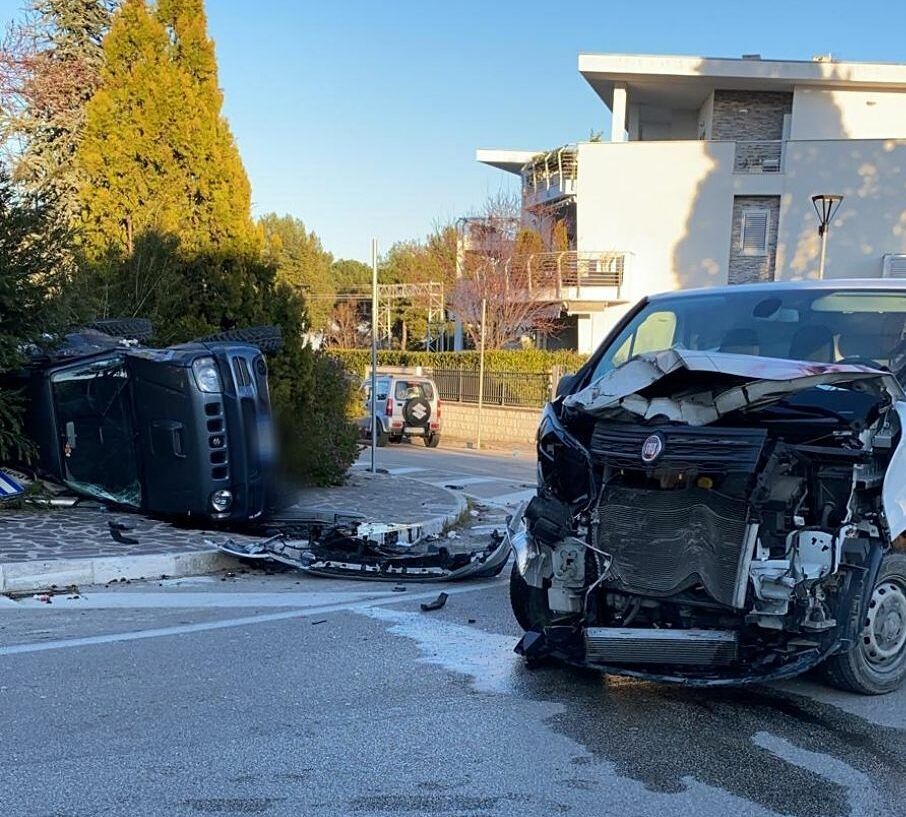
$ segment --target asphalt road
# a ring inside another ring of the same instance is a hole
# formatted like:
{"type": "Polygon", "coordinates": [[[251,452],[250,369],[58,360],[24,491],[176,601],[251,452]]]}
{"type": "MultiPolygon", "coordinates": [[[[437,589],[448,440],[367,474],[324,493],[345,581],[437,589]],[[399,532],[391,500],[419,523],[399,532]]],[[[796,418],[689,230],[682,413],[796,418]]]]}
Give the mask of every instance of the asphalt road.
{"type": "MultiPolygon", "coordinates": [[[[724,691],[688,690],[557,668],[527,670],[512,650],[519,633],[509,613],[505,579],[445,587],[450,599],[440,612],[422,613],[418,603],[437,594],[437,586],[412,585],[402,593],[385,584],[312,579],[287,572],[85,588],[80,598],[55,597],[53,604],[0,599],[0,701],[4,706],[0,776],[0,814],[12,817],[94,817],[98,815],[266,815],[270,816],[501,815],[715,815],[794,815],[801,817],[906,813],[906,693],[870,699],[833,692],[810,681],[724,691]]],[[[502,469],[511,465],[462,454],[461,467],[502,469]]]]}
{"type": "MultiPolygon", "coordinates": [[[[440,486],[451,486],[476,501],[496,507],[512,507],[533,494],[537,481],[536,461],[533,448],[524,445],[478,452],[466,449],[462,444],[442,441],[440,449],[427,449],[419,440],[376,449],[376,467],[387,471],[440,486]]],[[[362,453],[355,467],[364,469],[370,467],[371,450],[369,446],[362,453]]]]}

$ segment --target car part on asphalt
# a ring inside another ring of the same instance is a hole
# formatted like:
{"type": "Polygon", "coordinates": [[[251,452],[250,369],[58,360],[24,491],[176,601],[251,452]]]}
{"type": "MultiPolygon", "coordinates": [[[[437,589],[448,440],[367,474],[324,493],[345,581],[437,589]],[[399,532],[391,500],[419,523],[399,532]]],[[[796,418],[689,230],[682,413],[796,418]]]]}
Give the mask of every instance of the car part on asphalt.
{"type": "Polygon", "coordinates": [[[620,674],[690,684],[740,684],[794,676],[819,665],[835,685],[865,694],[885,693],[902,685],[906,675],[906,399],[901,381],[906,359],[906,283],[822,281],[808,285],[763,285],[656,296],[633,309],[578,374],[564,379],[559,397],[544,410],[538,436],[540,490],[524,512],[525,529],[512,536],[516,556],[510,588],[513,612],[526,634],[516,649],[532,662],[551,657],[620,674]]]}
{"type": "Polygon", "coordinates": [[[494,577],[503,570],[512,549],[510,533],[502,535],[494,531],[488,544],[466,551],[453,552],[436,538],[416,535],[412,526],[368,523],[348,517],[332,520],[314,515],[308,518],[287,519],[278,525],[267,524],[270,534],[254,541],[241,543],[231,539],[209,543],[226,554],[242,559],[271,560],[317,576],[404,582],[447,581],[494,577]]]}
{"type": "Polygon", "coordinates": [[[424,612],[429,612],[442,609],[446,604],[449,597],[447,593],[441,592],[435,600],[426,603],[424,602],[420,604],[420,609],[424,612]]]}
{"type": "Polygon", "coordinates": [[[109,519],[108,526],[111,537],[117,542],[121,544],[131,545],[135,545],[139,544],[139,540],[133,537],[125,536],[123,532],[132,530],[132,527],[109,519]]]}

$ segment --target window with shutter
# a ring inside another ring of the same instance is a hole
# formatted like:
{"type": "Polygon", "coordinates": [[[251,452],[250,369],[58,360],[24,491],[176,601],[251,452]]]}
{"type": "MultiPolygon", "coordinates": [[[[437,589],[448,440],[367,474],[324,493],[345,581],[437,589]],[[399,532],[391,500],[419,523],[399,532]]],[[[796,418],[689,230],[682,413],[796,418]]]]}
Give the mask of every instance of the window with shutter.
{"type": "Polygon", "coordinates": [[[758,209],[748,208],[743,210],[740,241],[740,254],[750,256],[763,256],[768,254],[769,211],[765,209],[758,209]]]}

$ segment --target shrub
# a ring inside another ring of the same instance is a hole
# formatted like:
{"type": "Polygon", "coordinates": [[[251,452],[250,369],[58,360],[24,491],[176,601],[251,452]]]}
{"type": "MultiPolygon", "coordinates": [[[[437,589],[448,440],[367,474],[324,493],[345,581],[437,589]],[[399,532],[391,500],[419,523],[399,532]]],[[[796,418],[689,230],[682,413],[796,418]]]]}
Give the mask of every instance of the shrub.
{"type": "MultiPolygon", "coordinates": [[[[559,366],[564,373],[576,371],[585,361],[587,356],[569,350],[548,351],[531,349],[527,350],[488,350],[485,354],[485,368],[488,373],[508,372],[525,373],[547,373],[559,366]]],[[[378,350],[378,366],[422,367],[479,370],[479,352],[472,350],[460,352],[434,352],[391,350],[378,350]]],[[[370,350],[341,350],[331,349],[329,354],[341,360],[359,376],[363,376],[370,366],[371,358],[370,350]]]]}

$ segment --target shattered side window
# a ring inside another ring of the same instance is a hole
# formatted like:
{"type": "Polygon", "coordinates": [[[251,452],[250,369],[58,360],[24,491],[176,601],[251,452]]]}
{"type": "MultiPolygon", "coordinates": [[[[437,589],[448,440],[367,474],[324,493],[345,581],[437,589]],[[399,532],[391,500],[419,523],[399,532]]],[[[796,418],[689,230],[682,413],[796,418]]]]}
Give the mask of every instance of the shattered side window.
{"type": "Polygon", "coordinates": [[[55,373],[51,378],[56,423],[64,468],[64,481],[74,489],[101,499],[135,507],[141,504],[141,489],[137,467],[128,375],[121,357],[97,360],[55,373]]]}

